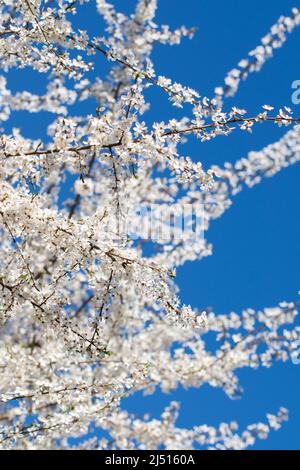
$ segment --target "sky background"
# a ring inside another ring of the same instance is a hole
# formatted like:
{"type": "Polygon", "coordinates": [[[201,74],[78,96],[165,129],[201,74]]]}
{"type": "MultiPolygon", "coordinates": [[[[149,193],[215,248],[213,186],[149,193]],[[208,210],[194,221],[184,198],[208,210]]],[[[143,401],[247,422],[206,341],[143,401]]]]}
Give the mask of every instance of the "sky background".
{"type": "MultiPolygon", "coordinates": [[[[252,189],[245,190],[236,197],[232,206],[219,220],[214,221],[206,237],[214,246],[214,255],[199,262],[189,263],[178,270],[177,278],[181,291],[181,300],[201,309],[211,306],[216,313],[240,312],[249,307],[257,309],[276,305],[283,300],[296,300],[299,288],[300,234],[299,205],[300,199],[299,185],[300,168],[298,163],[252,189]]],[[[288,15],[292,7],[299,6],[299,2],[287,0],[253,0],[249,2],[233,0],[220,1],[192,0],[178,1],[160,0],[156,22],[169,24],[173,28],[183,25],[199,27],[193,41],[183,40],[181,46],[158,46],[153,55],[157,73],[197,89],[202,96],[213,96],[213,88],[223,84],[225,74],[254,48],[281,14],[288,15]]],[[[281,405],[290,409],[290,419],[279,432],[271,432],[268,441],[257,441],[254,449],[300,449],[300,366],[279,363],[270,369],[243,370],[238,373],[245,393],[241,399],[231,401],[222,390],[205,386],[200,389],[179,390],[169,395],[156,394],[146,397],[136,395],[125,402],[127,409],[141,415],[148,411],[157,418],[169,402],[175,399],[183,403],[178,425],[186,427],[204,423],[215,426],[222,422],[237,420],[241,430],[252,422],[263,421],[267,412],[276,412],[281,405]]],[[[293,107],[296,116],[300,116],[300,105],[293,106],[291,100],[293,80],[300,80],[299,57],[300,27],[289,37],[286,43],[264,67],[259,74],[252,74],[241,86],[235,98],[227,100],[226,105],[242,107],[255,114],[263,104],[272,104],[275,108],[286,105],[293,107]]],[[[192,141],[183,148],[183,154],[203,163],[204,167],[229,161],[234,162],[244,156],[251,150],[257,150],[279,138],[285,132],[270,123],[254,127],[253,135],[237,131],[229,138],[221,137],[206,143],[192,141]]],[[[24,134],[30,137],[44,137],[47,124],[53,119],[49,114],[27,116],[27,112],[14,112],[12,121],[5,126],[7,130],[12,126],[21,128],[24,134]]],[[[9,84],[13,91],[26,89],[41,94],[47,85],[46,76],[26,71],[12,71],[8,76],[9,84]]],[[[174,115],[174,110],[164,93],[153,91],[151,111],[145,117],[148,122],[165,120],[174,115]]],[[[103,34],[103,22],[90,5],[82,6],[78,26],[98,35],[103,34]]],[[[135,0],[110,0],[122,11],[134,10],[135,0]]],[[[95,73],[102,74],[107,69],[104,59],[100,59],[95,73]]],[[[81,111],[94,112],[94,102],[81,105],[81,111]]],[[[77,107],[71,112],[79,113],[77,107]]]]}

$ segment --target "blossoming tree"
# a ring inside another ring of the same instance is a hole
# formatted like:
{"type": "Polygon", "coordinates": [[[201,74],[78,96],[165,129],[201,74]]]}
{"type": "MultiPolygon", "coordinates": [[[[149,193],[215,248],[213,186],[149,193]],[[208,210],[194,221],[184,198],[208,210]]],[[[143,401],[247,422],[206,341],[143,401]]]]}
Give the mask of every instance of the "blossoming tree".
{"type": "Polygon", "coordinates": [[[252,424],[240,432],[236,423],[222,424],[216,429],[200,423],[190,430],[175,426],[180,406],[173,401],[159,419],[138,418],[124,411],[121,400],[138,392],[153,393],[160,387],[164,393],[179,387],[200,387],[204,383],[223,388],[230,398],[241,393],[236,371],[245,367],[270,366],[275,360],[286,361],[296,350],[300,329],[294,324],[299,304],[285,302],[258,312],[251,310],[223,315],[195,310],[179,301],[175,269],[186,262],[199,260],[211,253],[212,248],[203,236],[194,236],[194,230],[182,233],[173,222],[170,237],[151,237],[151,233],[161,229],[159,216],[151,218],[150,234],[138,209],[146,206],[174,220],[188,207],[205,207],[200,223],[206,234],[212,220],[219,217],[230,207],[232,198],[245,187],[254,185],[300,159],[299,120],[287,106],[277,111],[264,103],[254,116],[241,109],[226,106],[226,96],[234,96],[242,79],[261,68],[300,23],[300,12],[295,8],[288,17],[280,17],[258,46],[227,75],[224,85],[216,88],[214,98],[202,97],[194,90],[156,74],[151,55],[155,43],[176,45],[185,37],[192,37],[195,30],[182,27],[174,31],[154,23],[157,0],[137,0],[135,12],[130,16],[120,13],[105,0],[96,0],[95,7],[107,24],[105,35],[96,37],[75,27],[77,10],[86,0],[1,0],[0,5],[0,120],[9,120],[11,111],[50,112],[53,116],[46,141],[25,138],[18,129],[0,135],[0,223],[1,251],[0,258],[1,320],[0,365],[1,376],[0,439],[2,448],[27,449],[70,448],[70,437],[77,438],[77,447],[84,449],[188,449],[195,448],[244,449],[280,426],[288,415],[283,408],[262,423],[252,424]],[[187,137],[205,141],[268,125],[288,126],[288,130],[279,141],[232,164],[207,169],[182,154],[187,137]],[[170,106],[185,108],[187,117],[146,125],[143,116],[148,109],[147,94],[148,87],[156,87],[170,99],[170,106]],[[46,94],[40,95],[24,91],[13,94],[7,86],[6,77],[10,70],[29,67],[49,80],[46,94]],[[94,115],[71,116],[69,110],[73,103],[94,99],[94,115]],[[92,79],[90,73],[97,61],[103,61],[108,67],[107,75],[92,79]],[[215,334],[218,350],[211,351],[206,342],[207,333],[215,334]],[[66,195],[65,188],[72,183],[72,197],[66,195]],[[104,439],[99,429],[108,432],[111,439],[104,439]],[[152,240],[151,250],[146,250],[147,238],[152,240]]]}

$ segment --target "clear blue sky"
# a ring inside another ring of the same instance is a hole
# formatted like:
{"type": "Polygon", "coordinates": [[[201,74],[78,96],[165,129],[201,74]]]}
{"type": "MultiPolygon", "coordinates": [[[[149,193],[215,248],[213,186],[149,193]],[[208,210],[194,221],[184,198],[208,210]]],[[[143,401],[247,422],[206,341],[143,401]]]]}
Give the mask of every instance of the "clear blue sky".
{"type": "MultiPolygon", "coordinates": [[[[211,306],[216,312],[225,313],[234,310],[238,312],[247,307],[259,308],[275,305],[282,300],[295,300],[299,289],[300,233],[299,202],[300,165],[295,165],[250,190],[245,191],[236,197],[232,208],[220,219],[214,222],[206,237],[214,246],[214,255],[198,263],[189,263],[178,271],[182,300],[200,308],[211,306]]],[[[157,22],[170,24],[173,28],[182,25],[199,27],[194,41],[184,40],[180,47],[158,46],[154,54],[157,72],[199,90],[202,95],[212,96],[215,86],[222,85],[225,74],[258,43],[260,39],[281,14],[287,14],[300,2],[288,0],[253,0],[249,2],[233,0],[222,1],[192,0],[179,1],[159,0],[157,22]]],[[[139,413],[150,412],[157,417],[172,398],[182,400],[182,412],[178,424],[184,426],[206,423],[214,426],[223,421],[238,420],[241,428],[253,422],[264,420],[265,412],[275,412],[282,405],[290,409],[290,421],[278,432],[272,432],[268,441],[258,441],[255,449],[300,449],[300,367],[289,363],[275,365],[272,369],[244,370],[239,373],[245,392],[240,400],[230,401],[221,390],[205,386],[199,390],[181,390],[170,395],[156,394],[152,396],[128,399],[126,404],[131,411],[139,413]]],[[[284,105],[291,106],[291,83],[300,78],[299,57],[300,27],[289,38],[284,47],[276,52],[274,59],[268,62],[259,74],[253,74],[241,86],[237,96],[227,101],[228,106],[235,105],[245,108],[251,112],[256,112],[262,104],[271,104],[277,107],[284,105]]],[[[214,163],[221,164],[228,160],[234,162],[253,149],[257,150],[279,138],[283,131],[273,125],[257,126],[252,134],[236,132],[229,138],[219,138],[207,143],[193,142],[184,151],[207,167],[214,163]]],[[[26,112],[13,113],[13,125],[23,129],[25,136],[43,136],[50,117],[45,112],[43,118],[32,116],[28,122],[26,112]]],[[[9,83],[14,90],[28,89],[43,92],[46,84],[45,77],[25,71],[17,71],[9,75],[9,83]]],[[[175,110],[161,93],[153,92],[153,106],[147,117],[148,121],[168,119],[175,110]]],[[[81,9],[80,27],[101,35],[103,24],[89,5],[81,9]]],[[[134,9],[135,0],[110,0],[124,10],[134,9]]],[[[106,69],[105,61],[99,64],[98,73],[106,69]]],[[[300,115],[300,105],[294,107],[295,114],[300,115]]]]}

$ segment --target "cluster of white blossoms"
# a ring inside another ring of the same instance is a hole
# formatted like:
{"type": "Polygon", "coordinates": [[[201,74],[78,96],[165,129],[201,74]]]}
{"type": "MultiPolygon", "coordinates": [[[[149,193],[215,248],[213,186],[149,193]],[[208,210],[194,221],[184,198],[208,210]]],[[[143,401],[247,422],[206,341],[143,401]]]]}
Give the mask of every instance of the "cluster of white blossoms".
{"type": "Polygon", "coordinates": [[[250,51],[246,59],[242,59],[239,63],[237,68],[232,69],[227,75],[225,79],[225,85],[215,89],[216,96],[220,101],[223,96],[232,96],[236,94],[241,80],[245,80],[250,73],[256,72],[260,71],[266,61],[272,58],[274,51],[282,46],[287,39],[287,35],[291,33],[294,29],[296,27],[300,25],[300,13],[297,8],[293,8],[290,16],[281,16],[275,24],[271,28],[269,32],[262,39],[260,44],[254,50],[250,51]]]}
{"type": "Polygon", "coordinates": [[[276,415],[267,415],[265,423],[252,424],[240,433],[236,423],[222,423],[216,428],[202,424],[186,430],[175,425],[180,406],[173,401],[158,420],[149,415],[138,418],[124,411],[123,399],[138,392],[151,394],[159,389],[165,392],[207,384],[224,389],[231,398],[243,393],[236,373],[241,368],[269,367],[276,361],[287,361],[296,350],[300,339],[300,328],[295,323],[300,302],[283,302],[275,308],[222,315],[181,304],[175,269],[188,261],[196,261],[212,254],[212,247],[204,238],[185,233],[180,237],[153,240],[150,249],[151,233],[160,229],[154,217],[148,238],[139,233],[133,238],[124,227],[138,227],[140,219],[134,208],[153,206],[176,219],[190,206],[205,207],[201,223],[204,231],[231,206],[232,198],[246,186],[252,186],[300,159],[300,119],[287,107],[274,112],[273,107],[263,104],[254,117],[236,106],[225,110],[222,99],[236,91],[240,79],[261,66],[299,23],[299,11],[293,10],[291,17],[282,17],[257,49],[226,78],[226,87],[218,90],[216,99],[203,97],[196,91],[156,74],[151,55],[155,43],[177,44],[185,37],[191,37],[196,30],[183,27],[173,31],[154,22],[157,0],[138,0],[134,14],[128,16],[119,12],[105,0],[91,2],[108,25],[103,36],[94,37],[76,27],[76,17],[86,0],[35,1],[31,0],[2,0],[0,4],[0,119],[3,124],[0,137],[0,338],[0,444],[3,449],[64,449],[72,447],[71,438],[75,438],[79,449],[190,449],[194,447],[221,449],[245,449],[281,426],[288,413],[283,407],[276,415]],[[291,126],[281,140],[223,167],[212,166],[207,170],[182,152],[188,136],[204,141],[239,130],[251,131],[256,125],[275,125],[291,126]],[[189,109],[187,117],[146,124],[144,114],[149,108],[146,90],[155,86],[174,106],[189,109]],[[46,111],[52,116],[45,139],[30,139],[10,123],[11,114],[19,110],[35,113],[46,111]],[[26,68],[40,73],[41,81],[49,80],[45,95],[34,94],[26,90],[13,93],[8,87],[10,70],[26,68]],[[80,102],[94,102],[93,114],[80,114],[80,102]],[[108,65],[108,76],[94,77],[97,63],[108,65]],[[206,341],[208,333],[215,336],[216,347],[211,349],[206,341]],[[110,439],[104,439],[99,429],[109,434],[110,439]],[[79,106],[75,116],[73,105],[79,106]]]}

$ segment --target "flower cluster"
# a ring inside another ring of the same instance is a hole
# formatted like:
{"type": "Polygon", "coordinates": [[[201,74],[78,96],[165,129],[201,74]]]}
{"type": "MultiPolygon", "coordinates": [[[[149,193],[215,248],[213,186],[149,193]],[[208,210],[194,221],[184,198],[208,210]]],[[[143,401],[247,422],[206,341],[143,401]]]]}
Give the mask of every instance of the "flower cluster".
{"type": "Polygon", "coordinates": [[[216,96],[218,100],[222,100],[223,95],[228,96],[234,96],[238,90],[241,80],[245,80],[250,73],[256,72],[260,71],[266,61],[273,57],[274,50],[279,49],[284,44],[287,39],[287,35],[293,31],[296,27],[300,25],[300,13],[297,8],[293,8],[290,16],[281,16],[275,24],[271,28],[269,32],[262,38],[261,43],[253,50],[249,52],[248,57],[240,61],[237,68],[232,69],[227,75],[225,79],[225,85],[215,89],[216,96]]]}
{"type": "Polygon", "coordinates": [[[300,22],[299,11],[293,10],[291,17],[282,17],[254,51],[225,80],[226,86],[217,89],[216,98],[207,98],[196,91],[156,72],[151,53],[156,43],[175,45],[194,35],[196,29],[181,27],[173,31],[154,22],[158,0],[138,0],[133,15],[121,13],[105,0],[91,2],[107,24],[102,37],[77,29],[76,17],[86,0],[70,1],[9,0],[0,3],[0,121],[4,122],[0,142],[0,372],[0,444],[2,449],[67,449],[71,447],[70,439],[75,438],[79,449],[188,448],[245,449],[281,426],[288,416],[285,409],[267,417],[266,423],[252,424],[239,433],[237,423],[222,423],[215,428],[204,424],[185,429],[176,425],[180,405],[173,401],[157,420],[150,416],[136,417],[124,411],[123,399],[138,392],[153,393],[159,389],[166,393],[179,387],[200,387],[205,384],[222,388],[232,398],[242,393],[236,371],[242,368],[270,367],[275,361],[285,361],[296,352],[300,331],[296,324],[299,302],[283,302],[272,308],[220,315],[182,304],[176,280],[176,268],[188,261],[196,261],[212,254],[212,245],[202,236],[195,237],[193,230],[181,233],[177,221],[188,207],[205,207],[201,217],[201,233],[208,230],[211,222],[230,208],[233,198],[246,186],[250,187],[300,160],[299,118],[286,106],[275,112],[273,106],[263,105],[254,116],[235,106],[225,110],[222,100],[235,92],[241,79],[262,65],[300,22]],[[200,161],[194,161],[181,150],[194,137],[201,142],[229,135],[235,130],[253,131],[255,126],[274,125],[291,127],[280,140],[233,163],[205,169],[200,161]],[[150,106],[147,90],[150,86],[168,97],[172,105],[189,110],[184,118],[149,123],[145,114],[150,106]],[[40,140],[27,137],[13,125],[13,112],[19,110],[33,114],[47,110],[50,122],[40,140]],[[49,82],[41,94],[23,90],[12,92],[9,87],[10,70],[29,68],[49,82]],[[155,207],[150,226],[140,227],[142,218],[134,208],[155,207]],[[170,238],[153,236],[161,231],[160,214],[169,220],[170,238]],[[106,61],[108,74],[95,78],[96,61],[106,61]],[[92,114],[81,112],[83,102],[94,103],[92,114]],[[99,438],[98,429],[106,430],[110,439],[99,438]]]}

